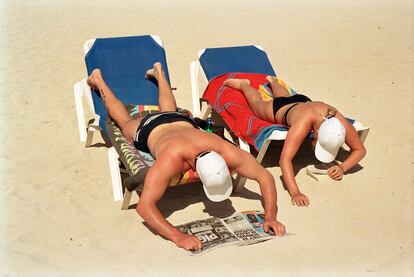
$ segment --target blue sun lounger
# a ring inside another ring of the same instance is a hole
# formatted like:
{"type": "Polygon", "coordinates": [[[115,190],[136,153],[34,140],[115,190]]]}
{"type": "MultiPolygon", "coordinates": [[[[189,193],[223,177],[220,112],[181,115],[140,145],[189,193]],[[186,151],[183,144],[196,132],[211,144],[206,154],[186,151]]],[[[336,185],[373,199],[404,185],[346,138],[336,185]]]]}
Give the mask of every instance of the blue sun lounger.
{"type": "MultiPolygon", "coordinates": [[[[167,78],[169,78],[165,53],[161,41],[157,36],[146,36],[123,37],[117,38],[99,38],[86,41],[84,45],[85,59],[88,77],[94,69],[98,68],[102,70],[104,78],[108,85],[122,102],[127,104],[132,103],[139,103],[143,105],[151,105],[158,106],[158,91],[157,87],[154,83],[147,81],[144,77],[147,70],[152,67],[155,62],[160,61],[163,65],[167,78]]],[[[91,93],[85,81],[83,84],[77,82],[77,85],[86,85],[88,88],[80,88],[77,92],[90,95],[91,104],[90,108],[95,115],[92,123],[86,125],[82,116],[78,116],[78,121],[80,137],[81,141],[85,141],[87,146],[91,145],[94,131],[104,131],[107,135],[107,131],[104,123],[107,113],[104,105],[98,93],[91,93]]],[[[78,115],[83,115],[82,105],[78,105],[78,97],[77,100],[78,115]]]]}
{"type": "MultiPolygon", "coordinates": [[[[204,90],[200,90],[200,83],[204,84],[204,88],[211,80],[218,76],[232,72],[253,73],[257,73],[276,76],[276,73],[273,68],[264,49],[259,46],[249,45],[251,46],[221,47],[223,48],[208,48],[200,50],[198,54],[198,59],[194,61],[190,64],[190,69],[192,89],[193,114],[204,119],[208,117],[212,110],[212,105],[203,99],[201,94],[204,90]],[[207,107],[202,114],[202,103],[207,104],[207,107]]],[[[260,145],[261,146],[257,156],[258,163],[261,163],[267,150],[269,145],[272,140],[284,140],[287,134],[288,128],[279,128],[262,135],[263,141],[260,145]]],[[[350,120],[358,132],[363,143],[370,129],[355,120],[350,120]]],[[[244,186],[247,178],[238,176],[236,182],[236,191],[241,190],[244,186]]],[[[250,148],[249,144],[239,137],[238,142],[240,148],[250,153],[250,148]]],[[[287,87],[293,95],[296,93],[292,88],[287,87]]]]}
{"type": "MultiPolygon", "coordinates": [[[[152,110],[158,110],[158,89],[156,84],[144,78],[146,71],[151,68],[155,62],[161,62],[166,76],[169,82],[169,76],[165,53],[162,42],[158,36],[145,35],[141,36],[91,39],[85,42],[83,47],[88,77],[95,68],[101,69],[106,82],[120,100],[127,106],[131,116],[142,116],[152,110]]],[[[125,138],[117,125],[110,120],[102,100],[97,92],[92,92],[86,82],[86,78],[74,84],[74,91],[80,138],[86,147],[91,146],[94,132],[101,132],[105,138],[109,138],[112,144],[108,151],[108,156],[111,174],[114,201],[123,200],[122,209],[128,208],[132,193],[139,186],[143,184],[146,173],[154,161],[150,154],[136,150],[125,138]],[[131,175],[125,182],[125,195],[123,188],[121,176],[121,171],[131,175]],[[86,105],[89,109],[89,113],[85,113],[82,100],[86,100],[86,105]]],[[[179,184],[190,182],[190,178],[184,174],[173,180],[171,185],[179,184]]]]}

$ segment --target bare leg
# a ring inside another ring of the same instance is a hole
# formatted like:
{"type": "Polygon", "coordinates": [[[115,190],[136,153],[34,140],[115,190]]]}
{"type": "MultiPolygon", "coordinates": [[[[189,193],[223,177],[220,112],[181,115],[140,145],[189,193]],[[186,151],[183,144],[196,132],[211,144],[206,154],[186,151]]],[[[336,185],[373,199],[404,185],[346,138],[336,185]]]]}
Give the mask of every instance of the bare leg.
{"type": "Polygon", "coordinates": [[[276,77],[274,76],[270,76],[270,75],[266,77],[266,80],[270,83],[273,95],[275,96],[273,97],[287,97],[292,95],[286,90],[286,88],[279,84],[276,77]]]}
{"type": "Polygon", "coordinates": [[[251,109],[256,116],[264,120],[274,123],[275,121],[273,113],[273,108],[272,101],[267,102],[263,101],[263,100],[257,90],[250,86],[250,81],[247,79],[227,79],[223,84],[241,91],[244,95],[251,109]]]}
{"type": "Polygon", "coordinates": [[[152,77],[156,79],[158,83],[159,95],[159,103],[160,111],[176,111],[177,108],[175,99],[172,93],[171,87],[170,86],[165,76],[161,63],[157,62],[158,63],[155,63],[153,68],[147,71],[145,77],[148,78],[152,77]]]}
{"type": "Polygon", "coordinates": [[[128,141],[132,142],[136,132],[139,122],[138,120],[131,117],[123,103],[116,97],[112,91],[105,82],[102,75],[101,71],[99,69],[95,69],[88,78],[87,81],[88,85],[93,89],[99,91],[103,102],[111,118],[117,123],[125,137],[126,137],[128,141]]]}

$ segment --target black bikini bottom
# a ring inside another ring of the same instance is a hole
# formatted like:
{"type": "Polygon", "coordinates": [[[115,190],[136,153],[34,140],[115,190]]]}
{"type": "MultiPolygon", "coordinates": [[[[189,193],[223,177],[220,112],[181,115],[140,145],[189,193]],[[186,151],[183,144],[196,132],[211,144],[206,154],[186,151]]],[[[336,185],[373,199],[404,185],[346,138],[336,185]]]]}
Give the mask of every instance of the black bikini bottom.
{"type": "Polygon", "coordinates": [[[147,144],[149,136],[153,129],[163,124],[181,121],[188,122],[198,129],[197,125],[193,119],[181,113],[177,112],[157,112],[159,113],[154,113],[146,115],[142,120],[137,128],[137,132],[134,139],[134,144],[135,148],[141,151],[145,152],[150,153],[150,151],[147,144]]]}
{"type": "MultiPolygon", "coordinates": [[[[294,103],[301,103],[313,101],[310,98],[305,95],[301,94],[296,94],[291,96],[285,97],[278,97],[274,98],[273,103],[273,112],[275,118],[276,116],[277,111],[284,106],[294,103]]],[[[287,125],[286,119],[287,115],[291,108],[292,108],[296,105],[292,105],[285,113],[283,117],[282,124],[287,125]]]]}

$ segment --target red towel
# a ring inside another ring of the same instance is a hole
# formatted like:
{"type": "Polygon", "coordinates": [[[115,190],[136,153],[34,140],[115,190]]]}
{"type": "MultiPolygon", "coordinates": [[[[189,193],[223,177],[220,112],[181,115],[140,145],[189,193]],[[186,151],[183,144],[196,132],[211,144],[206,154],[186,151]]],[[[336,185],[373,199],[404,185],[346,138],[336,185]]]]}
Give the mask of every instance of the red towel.
{"type": "Polygon", "coordinates": [[[270,133],[264,131],[272,129],[279,129],[286,130],[286,127],[268,122],[258,118],[251,110],[242,92],[232,88],[222,85],[225,80],[230,78],[249,79],[251,86],[257,90],[260,85],[265,85],[268,81],[264,78],[268,75],[251,73],[229,73],[214,78],[210,82],[204,93],[202,98],[207,101],[214,110],[220,114],[223,119],[236,136],[240,137],[246,142],[255,146],[257,150],[260,149],[263,142],[263,133],[270,133]]]}

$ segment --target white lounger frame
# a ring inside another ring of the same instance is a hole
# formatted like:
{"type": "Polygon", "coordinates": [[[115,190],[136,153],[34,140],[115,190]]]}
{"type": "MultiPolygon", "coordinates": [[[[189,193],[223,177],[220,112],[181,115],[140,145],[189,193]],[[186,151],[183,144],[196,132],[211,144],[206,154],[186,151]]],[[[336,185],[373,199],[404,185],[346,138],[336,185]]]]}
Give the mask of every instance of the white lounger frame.
{"type": "MultiPolygon", "coordinates": [[[[201,94],[199,84],[200,79],[200,75],[202,75],[201,80],[204,84],[208,84],[208,80],[204,71],[201,66],[199,60],[205,51],[205,49],[203,49],[198,52],[198,59],[190,63],[190,73],[192,93],[193,111],[194,116],[197,116],[205,120],[211,113],[212,107],[206,102],[201,100],[201,94]],[[206,109],[202,114],[202,107],[203,101],[208,105],[206,109]]],[[[259,163],[261,163],[263,159],[271,141],[274,140],[285,140],[288,131],[283,131],[275,130],[265,141],[256,158],[259,163]]],[[[363,125],[361,122],[356,121],[352,124],[356,129],[359,135],[362,142],[364,142],[368,134],[370,128],[363,125]]],[[[239,191],[243,189],[247,179],[245,177],[238,175],[236,178],[236,182],[235,186],[234,191],[239,191]]],[[[249,144],[240,138],[238,138],[238,143],[240,148],[250,153],[250,148],[249,144]]],[[[264,51],[263,47],[255,45],[257,48],[264,51]]]]}
{"type": "MultiPolygon", "coordinates": [[[[79,129],[80,141],[85,142],[85,147],[89,147],[92,143],[94,133],[98,131],[100,132],[102,129],[99,125],[100,116],[95,113],[92,97],[91,90],[87,83],[87,78],[85,78],[74,84],[74,91],[75,103],[79,129]],[[83,106],[84,98],[86,101],[86,105],[93,117],[88,120],[85,119],[85,112],[83,106]]],[[[132,195],[132,193],[126,193],[124,198],[121,175],[121,172],[126,172],[120,166],[119,156],[114,147],[113,146],[108,149],[108,158],[112,184],[113,196],[114,201],[124,200],[122,205],[122,209],[127,209],[132,195]]],[[[83,45],[83,50],[85,56],[94,44],[95,39],[89,39],[83,45]]],[[[158,36],[152,35],[150,36],[163,48],[163,42],[158,36]]]]}

